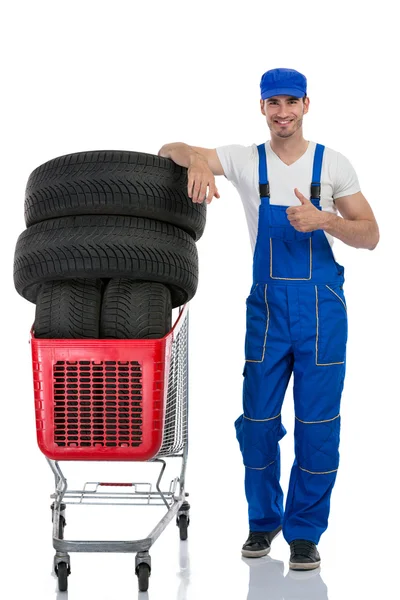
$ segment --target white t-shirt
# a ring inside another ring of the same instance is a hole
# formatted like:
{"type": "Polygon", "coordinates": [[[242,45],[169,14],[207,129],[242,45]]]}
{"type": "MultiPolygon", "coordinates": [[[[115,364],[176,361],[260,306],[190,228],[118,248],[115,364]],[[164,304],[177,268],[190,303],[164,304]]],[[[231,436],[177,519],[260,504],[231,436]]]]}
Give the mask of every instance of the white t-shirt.
{"type": "MultiPolygon", "coordinates": [[[[238,144],[217,147],[216,149],[226,177],[237,189],[242,201],[247,221],[253,255],[255,247],[258,227],[258,209],[260,204],[259,187],[259,175],[258,171],[259,161],[257,145],[246,146],[238,144]]],[[[301,204],[294,192],[294,188],[298,188],[305,197],[310,198],[314,154],[316,143],[310,141],[306,152],[296,161],[288,167],[273,151],[268,140],[265,144],[267,157],[268,177],[270,188],[270,203],[279,205],[296,206],[301,204]]],[[[348,159],[340,153],[325,146],[323,158],[321,177],[321,209],[337,214],[337,209],[334,203],[335,199],[360,192],[360,187],[356,173],[348,159]]],[[[333,245],[333,236],[326,234],[329,243],[333,245]]]]}

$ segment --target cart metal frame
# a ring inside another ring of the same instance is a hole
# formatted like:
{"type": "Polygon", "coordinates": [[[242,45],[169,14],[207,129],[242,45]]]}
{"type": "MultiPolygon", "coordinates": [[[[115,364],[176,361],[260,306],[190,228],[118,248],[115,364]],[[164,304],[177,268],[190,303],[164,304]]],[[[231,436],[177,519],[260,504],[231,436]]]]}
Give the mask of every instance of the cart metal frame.
{"type": "MultiPolygon", "coordinates": [[[[165,446],[163,433],[163,443],[159,452],[155,457],[143,462],[151,462],[160,464],[160,471],[153,490],[153,484],[146,482],[117,483],[113,482],[86,482],[81,490],[68,489],[68,482],[62,471],[58,460],[46,458],[55,478],[55,491],[52,495],[53,546],[56,551],[53,565],[55,573],[58,577],[60,591],[67,591],[67,577],[71,571],[70,552],[99,552],[136,553],[135,564],[135,571],[139,579],[139,591],[146,591],[148,587],[148,578],[151,572],[151,559],[149,550],[174,517],[179,528],[181,541],[187,538],[187,527],[190,521],[189,516],[190,504],[186,501],[185,482],[188,448],[188,307],[179,307],[179,315],[172,330],[174,337],[182,330],[182,321],[185,326],[184,333],[184,355],[175,359],[185,363],[179,367],[183,370],[184,384],[180,412],[170,414],[170,418],[173,423],[170,428],[176,432],[178,426],[181,451],[169,454],[167,448],[176,448],[177,444],[174,437],[170,438],[165,446]],[[152,506],[165,506],[166,512],[146,538],[124,541],[118,540],[69,540],[64,538],[64,529],[66,525],[66,505],[83,505],[83,504],[119,506],[147,505],[152,506]],[[171,480],[168,491],[162,491],[161,486],[167,464],[164,458],[173,459],[181,459],[180,475],[171,480]],[[126,488],[122,491],[102,491],[111,488],[126,488]],[[176,423],[182,415],[182,405],[184,409],[184,417],[180,423],[176,423]]],[[[173,385],[177,387],[177,375],[173,374],[173,385]]]]}

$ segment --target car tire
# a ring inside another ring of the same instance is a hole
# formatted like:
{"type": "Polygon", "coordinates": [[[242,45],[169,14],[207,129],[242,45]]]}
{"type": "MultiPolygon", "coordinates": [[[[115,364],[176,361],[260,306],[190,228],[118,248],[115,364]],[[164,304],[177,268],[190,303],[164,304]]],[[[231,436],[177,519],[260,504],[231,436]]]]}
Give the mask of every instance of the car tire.
{"type": "Polygon", "coordinates": [[[103,297],[100,326],[100,337],[115,339],[158,339],[163,337],[171,330],[172,312],[171,293],[167,287],[157,282],[142,282],[134,281],[124,278],[110,280],[106,287],[103,297]]]}
{"type": "Polygon", "coordinates": [[[167,285],[171,292],[173,309],[189,301],[195,294],[198,282],[198,258],[196,244],[188,234],[172,225],[149,219],[98,215],[90,216],[67,217],[45,221],[31,226],[20,235],[17,242],[14,259],[14,282],[17,292],[31,302],[35,303],[41,285],[47,281],[86,278],[99,279],[128,278],[145,281],[155,281],[167,285]]]}
{"type": "Polygon", "coordinates": [[[25,219],[27,228],[45,220],[69,216],[96,214],[116,215],[151,218],[171,224],[184,230],[197,242],[205,230],[207,203],[195,203],[188,197],[187,190],[188,182],[187,169],[177,164],[170,159],[147,153],[127,151],[90,151],[65,155],[48,161],[34,170],[29,177],[25,195],[25,219]]]}
{"type": "Polygon", "coordinates": [[[36,338],[56,338],[60,339],[71,338],[99,338],[99,327],[101,304],[101,292],[102,284],[101,280],[83,279],[81,280],[49,281],[43,283],[40,287],[37,298],[34,328],[34,334],[36,338]]]}

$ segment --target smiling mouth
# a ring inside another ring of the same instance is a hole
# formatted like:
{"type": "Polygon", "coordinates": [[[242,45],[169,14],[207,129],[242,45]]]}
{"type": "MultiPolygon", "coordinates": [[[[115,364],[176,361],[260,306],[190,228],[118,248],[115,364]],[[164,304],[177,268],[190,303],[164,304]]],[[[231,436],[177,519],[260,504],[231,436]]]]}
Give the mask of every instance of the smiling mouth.
{"type": "Polygon", "coordinates": [[[282,126],[287,125],[292,122],[292,120],[288,120],[282,121],[276,120],[275,122],[282,126]]]}

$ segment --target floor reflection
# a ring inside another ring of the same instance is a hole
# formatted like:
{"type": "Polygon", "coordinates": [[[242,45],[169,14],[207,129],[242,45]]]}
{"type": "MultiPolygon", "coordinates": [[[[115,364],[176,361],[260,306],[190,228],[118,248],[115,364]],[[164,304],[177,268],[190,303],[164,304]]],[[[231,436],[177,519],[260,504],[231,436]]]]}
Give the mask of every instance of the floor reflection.
{"type": "Polygon", "coordinates": [[[249,588],[247,600],[328,600],[328,592],[327,587],[320,574],[320,568],[310,571],[301,572],[289,570],[285,577],[284,572],[284,563],[269,557],[264,557],[257,559],[241,558],[249,567],[249,588]]]}
{"type": "Polygon", "coordinates": [[[189,541],[182,541],[179,546],[179,564],[180,570],[177,574],[180,580],[179,586],[177,594],[177,600],[187,600],[187,591],[189,586],[190,580],[190,570],[189,547],[189,541]]]}
{"type": "MultiPolygon", "coordinates": [[[[267,557],[256,559],[241,558],[249,567],[249,584],[247,600],[328,600],[328,591],[320,573],[320,568],[311,571],[301,572],[289,570],[284,576],[284,562],[267,557]]],[[[179,581],[176,600],[187,600],[188,590],[190,583],[190,562],[188,541],[179,544],[179,570],[177,574],[179,581]]],[[[56,588],[56,600],[68,600],[68,592],[61,593],[56,588]]],[[[148,592],[142,593],[138,592],[137,600],[149,600],[150,596],[148,592]]],[[[58,584],[56,576],[52,572],[57,588],[58,584]]]]}

